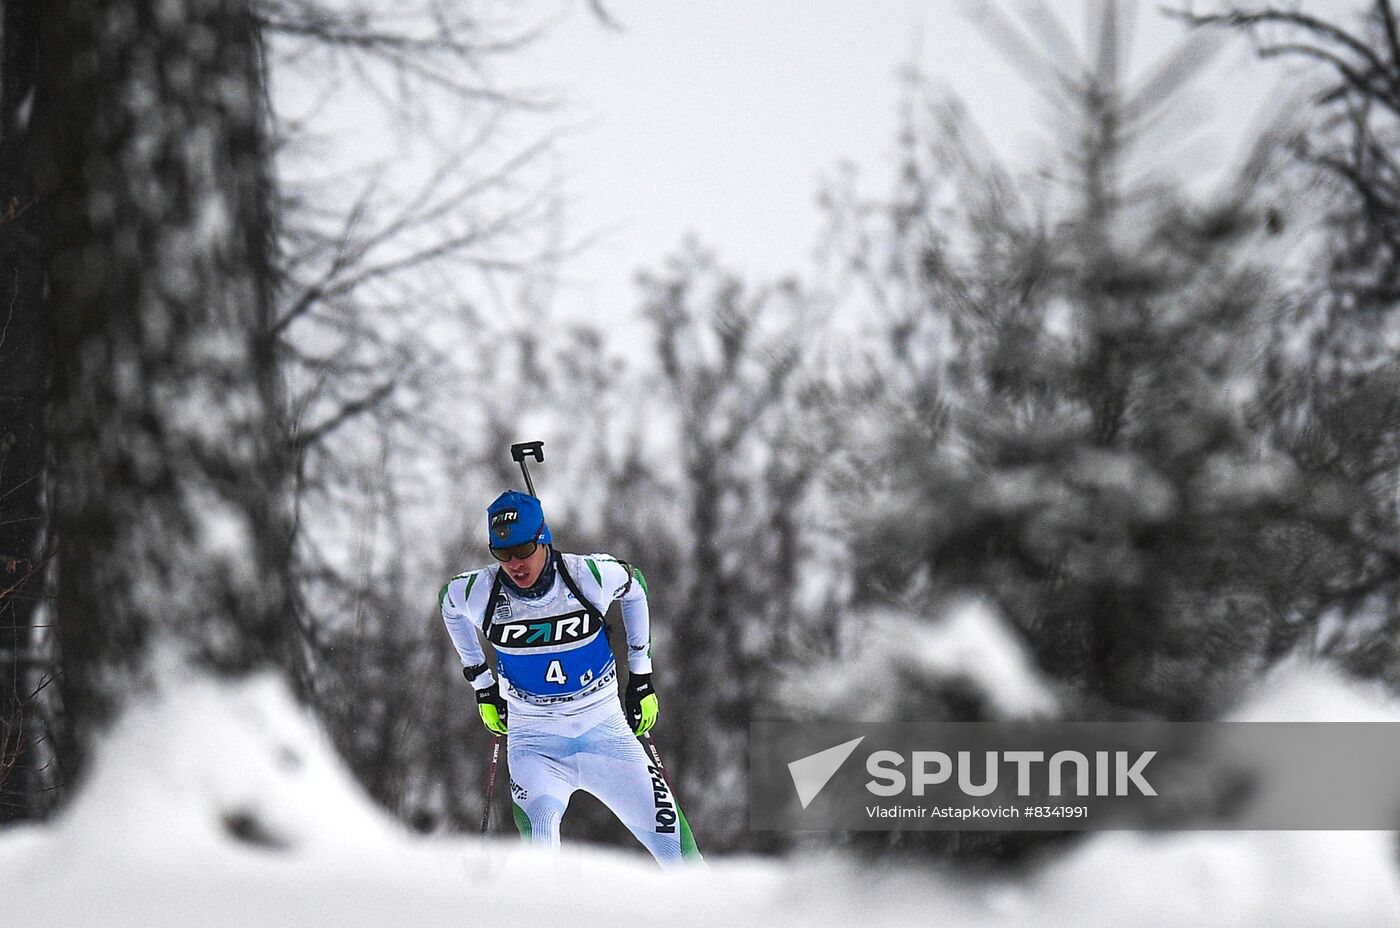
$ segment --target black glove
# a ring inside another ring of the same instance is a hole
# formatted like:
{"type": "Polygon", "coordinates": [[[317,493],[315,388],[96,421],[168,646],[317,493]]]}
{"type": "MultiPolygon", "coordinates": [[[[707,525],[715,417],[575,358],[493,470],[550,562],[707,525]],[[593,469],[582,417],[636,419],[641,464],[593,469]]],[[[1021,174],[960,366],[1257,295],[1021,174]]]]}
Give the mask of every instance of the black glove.
{"type": "Polygon", "coordinates": [[[640,736],[649,731],[655,723],[659,708],[658,700],[651,682],[651,674],[630,673],[625,696],[625,707],[628,720],[636,735],[640,736]]]}
{"type": "Polygon", "coordinates": [[[507,734],[507,707],[499,692],[498,684],[494,682],[489,686],[475,691],[479,712],[484,725],[495,735],[507,734]]]}

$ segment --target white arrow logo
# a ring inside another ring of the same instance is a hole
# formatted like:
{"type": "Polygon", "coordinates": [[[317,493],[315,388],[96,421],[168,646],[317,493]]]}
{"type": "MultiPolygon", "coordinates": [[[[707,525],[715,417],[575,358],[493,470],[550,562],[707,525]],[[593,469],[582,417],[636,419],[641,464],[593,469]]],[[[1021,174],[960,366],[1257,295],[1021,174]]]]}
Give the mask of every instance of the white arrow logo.
{"type": "Polygon", "coordinates": [[[788,765],[802,808],[806,809],[811,802],[865,737],[865,735],[852,740],[804,757],[788,765]]]}

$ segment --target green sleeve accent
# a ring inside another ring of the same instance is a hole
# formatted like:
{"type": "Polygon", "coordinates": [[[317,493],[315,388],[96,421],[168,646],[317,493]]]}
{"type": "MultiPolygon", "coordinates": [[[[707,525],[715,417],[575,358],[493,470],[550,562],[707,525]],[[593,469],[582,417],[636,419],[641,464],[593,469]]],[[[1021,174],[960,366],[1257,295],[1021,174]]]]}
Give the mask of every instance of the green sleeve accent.
{"type": "Polygon", "coordinates": [[[444,608],[448,590],[450,583],[467,576],[468,580],[464,595],[464,607],[466,599],[470,596],[472,587],[478,575],[476,572],[469,574],[463,574],[455,577],[441,588],[439,596],[440,606],[444,608]]]}
{"type": "Polygon", "coordinates": [[[601,587],[602,583],[601,573],[593,558],[585,558],[587,564],[596,581],[601,587]]]}
{"type": "Polygon", "coordinates": [[[643,590],[644,594],[649,595],[649,588],[645,577],[642,571],[634,566],[632,569],[632,575],[638,582],[643,590]]]}
{"type": "Polygon", "coordinates": [[[512,802],[512,809],[514,821],[521,836],[527,842],[531,840],[532,836],[532,827],[529,818],[522,808],[516,803],[512,802]]]}

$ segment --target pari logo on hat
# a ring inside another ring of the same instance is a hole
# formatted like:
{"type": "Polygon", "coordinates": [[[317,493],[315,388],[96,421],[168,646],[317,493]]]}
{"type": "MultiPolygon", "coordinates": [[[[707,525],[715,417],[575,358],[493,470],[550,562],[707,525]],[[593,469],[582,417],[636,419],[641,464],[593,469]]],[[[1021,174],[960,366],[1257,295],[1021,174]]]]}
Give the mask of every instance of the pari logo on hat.
{"type": "Polygon", "coordinates": [[[543,544],[551,543],[550,530],[545,522],[541,502],[535,497],[519,491],[511,490],[500,495],[488,508],[488,528],[489,544],[493,547],[510,547],[536,540],[543,544]]]}
{"type": "Polygon", "coordinates": [[[519,511],[512,509],[495,513],[490,518],[491,533],[497,539],[503,541],[510,536],[512,524],[519,521],[519,511]]]}

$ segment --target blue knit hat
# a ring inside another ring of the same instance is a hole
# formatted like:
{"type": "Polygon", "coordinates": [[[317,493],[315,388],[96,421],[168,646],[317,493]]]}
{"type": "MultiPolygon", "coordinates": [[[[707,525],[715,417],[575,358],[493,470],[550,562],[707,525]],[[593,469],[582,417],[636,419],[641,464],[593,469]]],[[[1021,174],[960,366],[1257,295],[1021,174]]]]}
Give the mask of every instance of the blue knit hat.
{"type": "Polygon", "coordinates": [[[503,548],[522,544],[535,540],[542,544],[549,544],[552,540],[549,527],[545,522],[541,503],[538,498],[519,491],[511,490],[500,495],[488,508],[488,538],[490,547],[503,548]]]}

